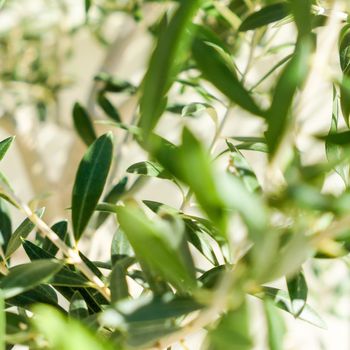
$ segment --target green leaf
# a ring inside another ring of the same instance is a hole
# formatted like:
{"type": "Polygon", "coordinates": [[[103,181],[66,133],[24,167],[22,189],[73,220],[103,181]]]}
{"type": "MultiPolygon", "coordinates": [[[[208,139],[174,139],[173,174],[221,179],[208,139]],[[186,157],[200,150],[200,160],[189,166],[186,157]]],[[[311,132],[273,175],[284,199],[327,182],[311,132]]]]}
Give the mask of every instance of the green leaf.
{"type": "Polygon", "coordinates": [[[62,264],[57,261],[51,260],[40,260],[33,262],[29,263],[15,266],[9,270],[9,274],[4,277],[0,280],[0,291],[2,295],[5,299],[13,297],[26,291],[31,289],[44,282],[49,280],[53,276],[62,268],[62,264]]]}
{"type": "MultiPolygon", "coordinates": [[[[113,303],[126,298],[129,296],[128,283],[127,285],[126,275],[128,264],[125,266],[124,259],[126,259],[130,260],[130,258],[124,258],[116,262],[110,274],[110,281],[111,299],[112,303],[113,303]]],[[[135,261],[131,257],[131,262],[135,261]]]]}
{"type": "Polygon", "coordinates": [[[84,0],[85,10],[86,15],[88,13],[90,8],[92,4],[92,0],[84,0]]]}
{"type": "Polygon", "coordinates": [[[10,215],[6,201],[4,199],[0,198],[0,244],[3,248],[4,252],[10,239],[12,231],[12,225],[10,215]]]}
{"type": "Polygon", "coordinates": [[[127,257],[133,256],[134,254],[131,246],[125,235],[122,230],[118,229],[116,233],[114,234],[111,245],[111,260],[113,265],[120,259],[127,257]]]}
{"type": "Polygon", "coordinates": [[[267,299],[268,300],[264,300],[264,305],[265,315],[267,323],[268,333],[268,342],[270,350],[284,350],[283,342],[284,336],[286,329],[283,318],[281,316],[272,301],[267,299]]]}
{"type": "MultiPolygon", "coordinates": [[[[30,218],[26,218],[19,226],[11,236],[6,249],[6,253],[5,256],[7,260],[20,246],[21,246],[22,242],[30,233],[35,227],[35,224],[31,222],[30,218]]],[[[40,218],[43,216],[45,208],[41,208],[35,212],[38,217],[40,218]]]]}
{"type": "Polygon", "coordinates": [[[98,103],[99,105],[105,113],[108,116],[113,120],[119,123],[121,122],[121,119],[118,111],[117,110],[109,100],[103,93],[100,93],[98,96],[98,103]]]}
{"type": "Polygon", "coordinates": [[[71,318],[66,318],[54,308],[40,305],[33,308],[34,317],[31,319],[35,327],[48,343],[51,350],[74,350],[78,349],[91,350],[117,350],[121,348],[115,344],[113,346],[104,339],[93,333],[77,321],[71,318]]]}
{"type": "Polygon", "coordinates": [[[88,146],[93,143],[96,139],[97,137],[91,120],[87,112],[79,103],[75,103],[74,107],[73,108],[73,116],[74,126],[78,134],[85,144],[88,146]]]}
{"type": "Polygon", "coordinates": [[[59,308],[57,295],[55,291],[51,286],[47,285],[39,285],[33,289],[24,292],[20,294],[6,300],[6,303],[10,305],[25,308],[30,308],[34,304],[40,303],[47,304],[54,306],[59,308]]]}
{"type": "Polygon", "coordinates": [[[289,0],[290,8],[292,13],[298,30],[299,38],[305,37],[311,33],[313,16],[312,15],[312,6],[313,0],[289,0]]]}
{"type": "Polygon", "coordinates": [[[262,115],[263,113],[249,93],[238,79],[236,74],[218,52],[216,47],[211,43],[206,42],[199,39],[195,39],[192,46],[192,50],[193,56],[197,64],[205,79],[212,83],[215,87],[230,99],[234,103],[253,114],[258,115],[262,115]]]}
{"type": "Polygon", "coordinates": [[[129,173],[137,174],[152,177],[157,177],[163,179],[172,179],[172,178],[171,174],[166,171],[161,165],[155,162],[147,161],[142,161],[144,162],[139,162],[132,165],[126,170],[129,173]]]}
{"type": "MultiPolygon", "coordinates": [[[[270,287],[264,287],[262,293],[256,294],[257,297],[262,298],[268,298],[272,300],[276,306],[285,311],[293,315],[293,312],[291,303],[288,292],[278,289],[270,287]]],[[[299,319],[309,323],[320,328],[326,329],[326,325],[324,321],[320,317],[307,303],[302,312],[298,317],[299,319]]]]}
{"type": "Polygon", "coordinates": [[[82,320],[89,316],[88,308],[86,303],[79,291],[76,291],[73,296],[70,303],[69,308],[69,315],[74,318],[80,320],[82,320]]]}
{"type": "MultiPolygon", "coordinates": [[[[344,76],[342,81],[340,85],[340,101],[343,117],[348,127],[349,127],[350,123],[349,116],[350,118],[350,77],[346,76],[344,76]]],[[[349,48],[350,50],[350,45],[349,48]]]]}
{"type": "MultiPolygon", "coordinates": [[[[59,236],[62,241],[66,242],[68,246],[71,246],[71,242],[69,241],[68,226],[68,222],[65,220],[58,222],[51,227],[52,230],[59,236]]],[[[51,241],[51,240],[46,237],[44,240],[42,248],[51,255],[55,256],[58,251],[58,248],[51,241]]]]}
{"type": "Polygon", "coordinates": [[[267,113],[267,119],[268,129],[266,133],[266,138],[270,153],[269,155],[271,159],[276,152],[290,123],[290,111],[297,88],[301,86],[307,75],[308,69],[308,59],[310,52],[310,40],[304,40],[299,43],[294,56],[283,71],[277,83],[271,105],[267,113]]]}
{"type": "Polygon", "coordinates": [[[331,133],[325,136],[320,136],[319,138],[324,140],[328,143],[330,144],[337,145],[346,146],[350,144],[350,131],[341,131],[339,132],[331,133]]]}
{"type": "Polygon", "coordinates": [[[167,293],[162,296],[142,296],[136,300],[128,300],[122,301],[116,304],[116,310],[122,314],[128,324],[134,323],[160,321],[164,321],[171,318],[175,319],[181,316],[189,314],[202,308],[204,306],[188,297],[182,297],[176,296],[171,293],[167,293]]]}
{"type": "MultiPolygon", "coordinates": [[[[89,285],[89,281],[85,277],[78,273],[71,270],[67,267],[63,266],[61,270],[56,273],[50,280],[50,284],[55,286],[78,287],[85,287],[89,285]]],[[[29,241],[23,241],[23,247],[25,251],[29,258],[33,261],[39,261],[42,259],[50,259],[54,260],[54,256],[53,256],[41,248],[29,241]]]]}
{"type": "Polygon", "coordinates": [[[181,1],[175,13],[164,30],[162,30],[155,50],[151,58],[148,69],[143,82],[143,91],[140,103],[140,110],[141,118],[139,124],[143,132],[146,139],[157,123],[166,106],[165,97],[180,67],[179,66],[183,61],[183,54],[186,50],[189,43],[189,39],[187,29],[190,24],[193,17],[201,4],[201,0],[194,0],[192,1],[181,1]]]}
{"type": "Polygon", "coordinates": [[[290,12],[289,8],[288,3],[284,2],[281,2],[270,5],[264,7],[258,11],[251,14],[242,22],[238,30],[242,32],[255,29],[269,24],[280,20],[286,17],[290,12]]]}
{"type": "Polygon", "coordinates": [[[72,196],[72,217],[74,237],[79,240],[89,221],[95,209],[99,199],[103,191],[108,174],[112,159],[113,151],[113,143],[112,134],[108,133],[99,138],[89,147],[82,160],[79,166],[74,185],[72,196]]]}
{"type": "Polygon", "coordinates": [[[234,145],[227,141],[227,145],[229,146],[230,152],[230,162],[229,169],[230,173],[236,175],[242,179],[244,184],[250,192],[260,191],[261,189],[260,185],[254,172],[250,165],[241,152],[234,145]]]}
{"type": "Polygon", "coordinates": [[[215,329],[209,333],[210,350],[223,350],[227,349],[238,350],[251,350],[253,345],[250,333],[249,326],[249,315],[246,303],[244,303],[236,310],[232,311],[228,311],[225,315],[221,317],[219,323],[215,329]]]}
{"type": "Polygon", "coordinates": [[[306,305],[308,293],[308,288],[303,272],[301,272],[291,278],[287,280],[287,285],[290,298],[291,302],[291,308],[294,316],[297,317],[301,314],[303,310],[306,305]]]}
{"type": "Polygon", "coordinates": [[[122,93],[120,92],[135,93],[137,88],[127,81],[119,79],[105,72],[100,72],[94,79],[99,82],[104,84],[102,91],[107,92],[122,93]]]}
{"type": "MultiPolygon", "coordinates": [[[[103,202],[113,204],[117,203],[118,201],[123,195],[126,191],[126,190],[128,179],[127,177],[124,177],[115,185],[112,188],[106,195],[103,200],[103,202]]],[[[96,228],[98,228],[104,223],[108,216],[108,213],[104,212],[102,212],[98,214],[96,225],[96,228]]]]}
{"type": "Polygon", "coordinates": [[[0,142],[0,162],[4,157],[5,155],[12,143],[15,137],[8,137],[0,142]]]}
{"type": "Polygon", "coordinates": [[[0,294],[0,350],[5,350],[6,348],[6,344],[5,340],[6,336],[6,322],[5,305],[3,297],[0,294]]]}
{"type": "Polygon", "coordinates": [[[118,220],[121,228],[127,237],[137,256],[149,265],[151,269],[157,272],[166,280],[172,283],[178,289],[182,291],[192,289],[195,285],[195,280],[191,270],[187,264],[187,262],[181,253],[181,248],[183,244],[183,234],[181,230],[175,231],[171,230],[171,226],[164,221],[153,221],[147,218],[138,208],[122,207],[118,207],[117,212],[118,220]]]}

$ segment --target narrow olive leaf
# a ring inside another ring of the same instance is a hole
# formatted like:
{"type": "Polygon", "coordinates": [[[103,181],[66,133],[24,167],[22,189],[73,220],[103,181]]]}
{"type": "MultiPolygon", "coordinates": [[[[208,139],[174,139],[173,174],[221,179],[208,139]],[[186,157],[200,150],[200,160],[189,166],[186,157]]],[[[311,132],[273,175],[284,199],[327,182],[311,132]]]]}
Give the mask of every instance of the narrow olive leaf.
{"type": "MultiPolygon", "coordinates": [[[[262,299],[267,298],[271,299],[277,307],[293,315],[292,307],[288,292],[278,289],[270,287],[264,287],[262,292],[254,295],[262,299]]],[[[306,305],[301,313],[298,317],[298,319],[302,320],[320,328],[326,329],[327,327],[325,323],[312,307],[307,304],[306,305]]]]}
{"type": "Polygon", "coordinates": [[[140,112],[141,116],[139,124],[146,138],[156,125],[161,115],[166,107],[165,97],[170,86],[184,59],[183,55],[189,43],[189,35],[187,31],[189,25],[193,17],[201,4],[201,0],[195,0],[191,1],[182,1],[178,4],[178,8],[165,29],[161,33],[155,50],[151,58],[148,69],[143,82],[143,91],[140,103],[140,112]]]}
{"type": "Polygon", "coordinates": [[[113,265],[119,260],[126,257],[130,257],[134,255],[134,253],[130,244],[122,230],[118,229],[114,235],[112,240],[111,247],[111,261],[113,265]]]}
{"type": "Polygon", "coordinates": [[[5,155],[12,143],[15,137],[8,137],[0,142],[0,162],[4,157],[5,155]]]}
{"type": "Polygon", "coordinates": [[[103,93],[99,93],[98,98],[98,103],[99,105],[108,117],[109,117],[113,120],[119,123],[121,122],[121,119],[118,111],[113,105],[110,101],[103,93]]]}
{"type": "MultiPolygon", "coordinates": [[[[350,125],[350,119],[349,121],[350,113],[350,76],[344,76],[340,85],[340,101],[342,113],[347,126],[349,127],[350,125]]],[[[349,48],[350,50],[350,45],[349,48]]],[[[350,64],[350,59],[349,62],[350,64]]]]}
{"type": "Polygon", "coordinates": [[[10,305],[24,308],[28,308],[35,304],[40,303],[52,305],[59,308],[57,295],[54,289],[48,285],[39,285],[33,289],[24,292],[20,294],[6,300],[6,303],[10,305]]]}
{"type": "Polygon", "coordinates": [[[272,158],[277,150],[282,140],[290,121],[290,111],[297,88],[301,86],[307,75],[308,69],[308,60],[311,45],[307,37],[305,40],[301,41],[296,49],[294,56],[283,71],[277,83],[271,106],[267,112],[267,119],[268,129],[265,135],[270,152],[269,156],[272,158]]]}
{"type": "MultiPolygon", "coordinates": [[[[69,242],[68,227],[68,222],[65,220],[58,222],[51,227],[51,228],[60,238],[60,239],[68,244],[68,246],[71,246],[71,243],[69,242]]],[[[58,251],[58,248],[47,238],[45,238],[43,244],[42,248],[47,252],[53,256],[55,256],[58,251]]]]}
{"type": "Polygon", "coordinates": [[[86,15],[88,13],[90,8],[92,4],[92,0],[84,0],[85,7],[85,11],[86,15]]]}
{"type": "Polygon", "coordinates": [[[308,293],[308,288],[303,272],[301,272],[289,279],[287,279],[287,285],[290,298],[292,311],[294,316],[297,317],[301,314],[303,310],[306,305],[308,293]]]}
{"type": "Polygon", "coordinates": [[[288,16],[290,12],[289,7],[287,2],[281,2],[263,7],[262,9],[249,15],[241,24],[238,30],[242,32],[255,29],[269,24],[280,20],[288,16]]]}
{"type": "Polygon", "coordinates": [[[172,178],[171,174],[164,169],[161,165],[155,162],[149,161],[142,161],[144,162],[139,162],[132,165],[126,170],[129,173],[137,174],[151,177],[155,177],[163,179],[172,179],[172,178]]]}
{"type": "Polygon", "coordinates": [[[350,144],[350,131],[339,131],[341,132],[331,133],[325,136],[319,136],[317,137],[325,141],[330,144],[337,145],[346,146],[350,144]]]}
{"type": "Polygon", "coordinates": [[[289,6],[294,18],[294,21],[296,25],[298,30],[299,38],[305,37],[311,33],[313,17],[312,12],[312,6],[313,0],[289,0],[289,6]]]}
{"type": "MultiPolygon", "coordinates": [[[[126,278],[126,268],[123,263],[123,259],[116,262],[111,272],[109,277],[110,279],[110,283],[111,299],[112,303],[119,301],[128,297],[129,293],[128,286],[126,278]]],[[[132,261],[134,260],[133,258],[132,261]]]]}
{"type": "Polygon", "coordinates": [[[253,345],[252,338],[250,334],[249,323],[249,314],[247,306],[245,302],[237,309],[232,311],[228,311],[225,315],[222,316],[216,328],[209,333],[208,338],[211,350],[221,350],[225,349],[240,350],[251,350],[253,345]]]}
{"type": "Polygon", "coordinates": [[[102,89],[103,91],[107,92],[122,93],[120,92],[134,93],[137,91],[136,87],[129,82],[128,81],[119,79],[105,72],[100,72],[100,73],[96,75],[94,79],[99,82],[103,83],[104,85],[102,89]]]}
{"type": "Polygon", "coordinates": [[[267,322],[268,340],[269,350],[284,350],[283,342],[286,329],[283,318],[279,313],[279,311],[276,307],[271,300],[267,299],[264,302],[265,317],[267,322]]]}
{"type": "Polygon", "coordinates": [[[81,294],[77,291],[76,291],[73,296],[70,302],[69,309],[69,315],[74,318],[79,320],[83,320],[89,316],[88,307],[84,299],[81,294]]]}
{"type": "MultiPolygon", "coordinates": [[[[106,195],[103,199],[103,202],[106,203],[114,204],[118,202],[118,201],[123,195],[126,191],[127,187],[128,179],[127,177],[124,177],[115,185],[112,188],[106,195]]],[[[98,215],[96,222],[96,229],[98,229],[105,221],[108,217],[108,212],[100,212],[98,215]]]]}
{"type": "Polygon", "coordinates": [[[218,183],[215,170],[206,150],[203,146],[193,135],[188,129],[184,129],[182,137],[182,144],[178,147],[169,147],[160,140],[154,140],[154,156],[167,171],[189,186],[196,196],[199,203],[210,219],[217,224],[222,235],[225,236],[228,216],[227,209],[227,205],[224,197],[220,190],[220,184],[218,183]]]}
{"type": "MultiPolygon", "coordinates": [[[[7,260],[21,245],[23,240],[28,236],[35,227],[35,223],[34,225],[29,218],[28,218],[23,221],[11,236],[6,249],[5,252],[5,256],[7,260]]],[[[43,216],[45,208],[41,208],[35,212],[38,217],[40,218],[43,216]]]]}
{"type": "MultiPolygon", "coordinates": [[[[76,287],[85,287],[89,285],[89,281],[82,275],[78,273],[73,271],[64,265],[61,270],[56,273],[50,280],[50,284],[55,286],[76,287]]],[[[27,240],[23,242],[23,247],[26,253],[31,261],[39,261],[43,259],[49,260],[50,259],[54,261],[54,257],[49,253],[31,242],[27,240]]]]}
{"type": "Polygon", "coordinates": [[[142,296],[136,300],[127,300],[117,303],[115,309],[120,312],[129,324],[142,322],[163,321],[167,319],[174,319],[198,310],[204,306],[189,297],[176,296],[171,293],[167,293],[161,296],[154,296],[146,295],[142,296]]]}
{"type": "Polygon", "coordinates": [[[5,251],[9,240],[10,240],[11,235],[12,231],[12,225],[10,215],[6,201],[4,199],[0,198],[0,246],[1,244],[3,250],[5,251]]]}
{"type": "Polygon", "coordinates": [[[99,138],[89,147],[82,160],[79,166],[74,185],[72,196],[72,214],[73,230],[76,240],[79,240],[89,221],[94,211],[100,197],[103,191],[108,174],[112,159],[113,151],[113,143],[112,134],[108,133],[99,138]]]}
{"type": "Polygon", "coordinates": [[[74,126],[78,134],[85,144],[88,146],[95,141],[97,137],[91,120],[90,117],[85,109],[79,103],[75,103],[74,107],[73,108],[73,116],[74,126]]]}
{"type": "Polygon", "coordinates": [[[234,103],[253,114],[262,116],[263,113],[249,93],[238,79],[236,74],[218,52],[214,45],[199,39],[194,39],[192,47],[192,53],[200,71],[201,71],[205,79],[212,83],[215,87],[230,99],[234,103]]]}
{"type": "Polygon", "coordinates": [[[146,263],[153,270],[160,274],[164,279],[169,281],[178,289],[182,291],[192,289],[195,285],[195,280],[190,267],[186,265],[186,262],[179,250],[182,244],[183,238],[183,233],[174,231],[165,221],[153,221],[147,218],[138,208],[117,207],[117,215],[121,228],[127,237],[137,256],[146,263]]]}
{"type": "Polygon", "coordinates": [[[230,161],[228,169],[229,172],[241,178],[243,182],[249,191],[252,192],[260,191],[261,189],[260,185],[254,172],[250,165],[243,155],[234,145],[227,141],[230,151],[230,161]]]}
{"type": "Polygon", "coordinates": [[[6,341],[5,343],[6,335],[6,320],[5,307],[5,303],[2,295],[0,293],[0,350],[5,350],[6,348],[6,341]]]}
{"type": "Polygon", "coordinates": [[[86,350],[118,350],[121,348],[115,343],[112,345],[104,339],[83,326],[80,322],[71,318],[66,318],[62,314],[52,307],[41,305],[37,305],[32,309],[33,315],[32,322],[38,332],[43,335],[44,339],[50,344],[50,350],[71,350],[79,348],[86,350]]]}
{"type": "Polygon", "coordinates": [[[4,277],[0,280],[0,291],[5,299],[13,297],[26,291],[31,289],[44,282],[49,280],[53,276],[62,268],[62,264],[60,262],[52,260],[39,260],[34,262],[29,263],[15,266],[9,270],[9,274],[4,277]]]}

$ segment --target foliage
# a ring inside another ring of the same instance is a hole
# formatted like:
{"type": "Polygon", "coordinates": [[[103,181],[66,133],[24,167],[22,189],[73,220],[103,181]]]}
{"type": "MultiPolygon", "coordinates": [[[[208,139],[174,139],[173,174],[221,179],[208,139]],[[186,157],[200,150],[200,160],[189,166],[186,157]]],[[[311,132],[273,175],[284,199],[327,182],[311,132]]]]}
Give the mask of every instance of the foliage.
{"type": "MultiPolygon", "coordinates": [[[[48,224],[45,215],[55,208],[40,208],[37,200],[27,203],[13,189],[4,174],[0,173],[0,349],[10,348],[14,345],[27,345],[31,349],[92,349],[169,348],[198,330],[207,330],[203,346],[208,349],[252,349],[256,340],[252,330],[253,318],[249,305],[253,298],[263,306],[267,333],[266,346],[272,350],[283,349],[286,330],[280,310],[318,327],[325,327],[323,320],[308,303],[308,276],[304,269],[318,259],[346,259],[350,250],[349,135],[349,77],[350,51],[348,8],[340,1],[242,1],[121,1],[84,1],[85,22],[63,34],[69,38],[79,30],[88,29],[108,48],[110,44],[103,34],[103,26],[115,12],[123,12],[140,23],[149,6],[158,2],[159,17],[147,26],[155,43],[143,80],[137,84],[100,71],[95,78],[98,88],[94,101],[103,113],[103,121],[96,119],[89,109],[77,101],[72,110],[72,121],[76,134],[86,148],[76,172],[69,210],[62,219],[48,224]],[[311,135],[312,144],[324,147],[325,159],[307,162],[298,142],[300,118],[305,111],[311,88],[309,82],[325,68],[312,61],[326,55],[319,34],[322,30],[338,34],[340,65],[337,75],[321,78],[333,87],[332,113],[329,117],[330,133],[311,135]],[[148,184],[146,179],[174,185],[184,200],[178,207],[152,200],[140,197],[140,189],[148,184]],[[80,249],[101,226],[107,234],[114,232],[109,261],[91,261],[80,249]],[[262,125],[258,133],[224,136],[224,126],[233,123],[231,110],[262,125]],[[118,171],[124,144],[136,146],[145,159],[118,171]],[[132,122],[124,118],[113,98],[123,95],[138,100],[132,122]],[[201,124],[203,115],[209,115],[215,127],[213,140],[201,140],[194,125],[201,124]],[[160,123],[168,118],[178,119],[183,127],[175,142],[170,142],[160,123]],[[339,174],[344,184],[339,194],[324,191],[325,181],[335,174],[339,174]],[[272,47],[274,36],[286,29],[294,41],[272,47]],[[251,74],[262,58],[273,58],[261,78],[251,74]],[[264,160],[265,178],[256,173],[250,154],[264,160]],[[16,209],[23,214],[23,222],[16,228],[13,224],[13,213],[16,209]],[[17,264],[15,252],[25,251],[29,262],[17,264]],[[286,288],[278,289],[269,284],[278,280],[285,281],[286,288]],[[101,133],[98,124],[109,129],[108,133],[101,133]]],[[[20,51],[11,52],[13,33],[4,32],[0,38],[0,56],[6,58],[0,66],[2,84],[12,86],[19,82],[36,86],[43,93],[31,97],[30,101],[41,111],[47,110],[65,84],[54,60],[43,56],[45,40],[50,33],[38,31],[21,37],[20,51]],[[21,70],[23,56],[27,50],[37,52],[28,72],[21,70]]],[[[9,162],[6,153],[18,141],[10,137],[0,141],[0,162],[9,162]]],[[[60,43],[62,32],[55,32],[55,40],[60,43]]],[[[2,11],[8,10],[13,4],[4,2],[2,11]]],[[[65,51],[61,59],[67,59],[69,53],[65,51]]],[[[38,113],[39,119],[44,122],[43,113],[38,113]]],[[[56,54],[48,49],[47,55],[56,54]]]]}

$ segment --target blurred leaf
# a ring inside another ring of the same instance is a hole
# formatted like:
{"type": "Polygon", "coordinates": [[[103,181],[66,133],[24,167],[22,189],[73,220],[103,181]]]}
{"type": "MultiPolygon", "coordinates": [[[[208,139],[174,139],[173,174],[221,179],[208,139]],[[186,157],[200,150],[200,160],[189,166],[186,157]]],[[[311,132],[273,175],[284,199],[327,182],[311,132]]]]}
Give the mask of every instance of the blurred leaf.
{"type": "Polygon", "coordinates": [[[219,323],[215,329],[209,333],[209,350],[222,350],[226,349],[239,350],[248,350],[252,349],[253,342],[250,334],[249,325],[249,315],[246,303],[243,303],[237,310],[229,311],[224,315],[220,319],[219,323]]]}
{"type": "Polygon", "coordinates": [[[4,157],[5,155],[12,143],[15,137],[8,137],[0,142],[0,162],[4,157]]]}
{"type": "Polygon", "coordinates": [[[142,162],[136,163],[132,165],[126,170],[128,173],[132,173],[151,177],[155,177],[163,179],[172,179],[172,178],[171,174],[164,170],[164,168],[159,164],[155,162],[148,161],[144,161],[142,162]]]}
{"type": "Polygon", "coordinates": [[[85,154],[83,159],[80,164],[76,177],[72,195],[72,212],[73,230],[76,240],[79,240],[89,221],[89,220],[93,213],[103,190],[108,174],[112,159],[113,147],[112,134],[108,133],[97,139],[89,148],[85,154]]]}
{"type": "MultiPolygon", "coordinates": [[[[19,226],[11,236],[6,249],[5,252],[6,252],[5,256],[7,259],[21,246],[22,242],[30,233],[35,227],[35,224],[31,222],[30,218],[26,218],[19,226]]],[[[34,213],[40,218],[43,216],[45,208],[41,208],[34,213]]]]}
{"type": "Polygon", "coordinates": [[[2,294],[5,299],[10,298],[29,290],[42,283],[49,280],[51,278],[62,268],[62,264],[60,262],[52,260],[39,260],[37,261],[20,265],[10,268],[9,274],[4,277],[0,280],[0,290],[2,294]]]}
{"type": "Polygon", "coordinates": [[[47,341],[51,350],[74,350],[78,349],[91,350],[117,350],[121,348],[116,345],[113,346],[109,344],[103,339],[92,333],[81,324],[72,318],[66,318],[56,310],[51,307],[39,305],[33,309],[34,316],[32,321],[36,328],[44,337],[47,341]]]}
{"type": "Polygon", "coordinates": [[[82,320],[89,316],[88,308],[86,303],[79,291],[76,291],[73,296],[70,302],[69,309],[69,315],[74,318],[78,320],[82,320]]]}
{"type": "Polygon", "coordinates": [[[350,144],[350,131],[339,131],[341,132],[331,133],[325,136],[319,136],[319,138],[324,140],[329,144],[345,146],[349,144],[350,144]]]}
{"type": "Polygon", "coordinates": [[[253,170],[246,159],[245,159],[243,155],[234,145],[227,141],[227,145],[229,146],[230,152],[230,162],[228,170],[233,174],[241,178],[243,182],[249,191],[252,192],[260,191],[261,189],[259,183],[255,174],[253,170]]]}
{"type": "Polygon", "coordinates": [[[119,123],[121,122],[121,119],[118,111],[117,110],[110,101],[104,94],[100,93],[98,95],[98,103],[99,105],[108,117],[109,117],[113,120],[119,123]]]}
{"type": "Polygon", "coordinates": [[[298,33],[300,38],[307,36],[311,33],[313,17],[312,14],[312,6],[313,0],[289,0],[289,5],[294,18],[294,20],[298,29],[298,33]]]}
{"type": "Polygon", "coordinates": [[[0,295],[0,350],[5,350],[6,348],[6,344],[5,340],[6,336],[6,323],[5,304],[2,295],[0,295]]]}
{"type": "Polygon", "coordinates": [[[201,309],[203,306],[192,299],[188,297],[182,297],[176,296],[170,293],[168,293],[160,297],[143,296],[136,300],[128,300],[122,301],[116,304],[116,308],[123,316],[128,323],[134,323],[158,321],[165,321],[166,319],[179,317],[201,309]]]}
{"type": "Polygon", "coordinates": [[[242,22],[238,30],[242,32],[258,28],[280,20],[286,17],[290,13],[288,3],[286,2],[281,2],[270,5],[264,7],[258,11],[251,14],[242,22]]]}
{"type": "Polygon", "coordinates": [[[100,72],[95,78],[96,81],[104,83],[104,85],[102,89],[102,91],[106,92],[110,92],[119,93],[124,92],[135,93],[137,88],[127,81],[118,79],[117,78],[112,76],[105,72],[100,72]]]}
{"type": "Polygon", "coordinates": [[[9,240],[10,240],[11,235],[12,231],[12,225],[10,215],[6,201],[4,199],[0,198],[0,246],[1,244],[3,250],[5,251],[9,240]]]}
{"type": "Polygon", "coordinates": [[[349,119],[350,115],[350,76],[344,76],[340,86],[340,96],[341,108],[344,119],[348,127],[349,127],[350,123],[349,119]]]}
{"type": "Polygon", "coordinates": [[[183,239],[183,232],[179,231],[170,231],[170,226],[164,221],[152,221],[145,216],[139,209],[127,207],[118,207],[117,210],[118,221],[123,231],[126,235],[135,252],[139,259],[143,260],[166,280],[170,281],[178,289],[182,291],[192,289],[195,285],[195,280],[188,265],[186,265],[180,249],[183,239]]]}
{"type": "Polygon", "coordinates": [[[140,103],[140,110],[141,118],[139,124],[146,138],[156,125],[161,115],[166,107],[165,96],[172,83],[175,78],[183,59],[182,55],[185,51],[189,43],[187,28],[200,5],[201,0],[194,0],[192,1],[181,1],[177,9],[166,28],[161,33],[156,48],[152,55],[143,83],[143,92],[140,103]]]}
{"type": "Polygon", "coordinates": [[[291,278],[292,279],[287,279],[287,285],[290,298],[292,311],[294,316],[297,317],[301,314],[306,304],[308,292],[308,288],[303,272],[301,272],[296,275],[291,278]]]}
{"type": "Polygon", "coordinates": [[[74,107],[73,108],[73,116],[74,126],[76,130],[80,137],[87,146],[91,144],[95,141],[97,137],[91,120],[87,112],[79,103],[75,103],[74,107]]]}
{"type": "Polygon", "coordinates": [[[266,133],[266,138],[270,153],[270,158],[273,157],[279,146],[285,133],[290,121],[290,111],[297,88],[301,86],[307,75],[308,69],[308,59],[310,51],[310,43],[308,39],[300,42],[295,52],[294,56],[283,71],[276,85],[272,103],[267,113],[267,119],[268,129],[266,133]]]}
{"type": "MultiPolygon", "coordinates": [[[[267,297],[273,300],[275,305],[283,310],[288,312],[293,315],[293,312],[291,303],[288,292],[278,289],[270,287],[264,287],[263,292],[256,295],[260,298],[264,298],[267,297]]],[[[300,319],[320,328],[326,329],[326,325],[317,313],[307,304],[306,304],[302,312],[298,317],[300,319]]]]}
{"type": "Polygon", "coordinates": [[[283,318],[281,316],[272,301],[267,298],[264,302],[264,306],[265,314],[267,322],[268,334],[268,342],[270,350],[284,350],[283,341],[286,329],[283,318]]]}
{"type": "Polygon", "coordinates": [[[262,115],[262,112],[251,96],[238,79],[236,74],[232,69],[217,51],[217,50],[213,44],[197,39],[195,39],[192,46],[192,53],[197,64],[204,77],[209,81],[220,91],[225,95],[234,103],[253,114],[262,115]]]}
{"type": "Polygon", "coordinates": [[[114,266],[110,274],[110,281],[111,299],[112,303],[113,303],[126,298],[129,296],[128,283],[127,285],[126,275],[128,264],[125,266],[124,260],[127,259],[132,262],[135,260],[131,258],[124,258],[117,261],[114,266]]]}

